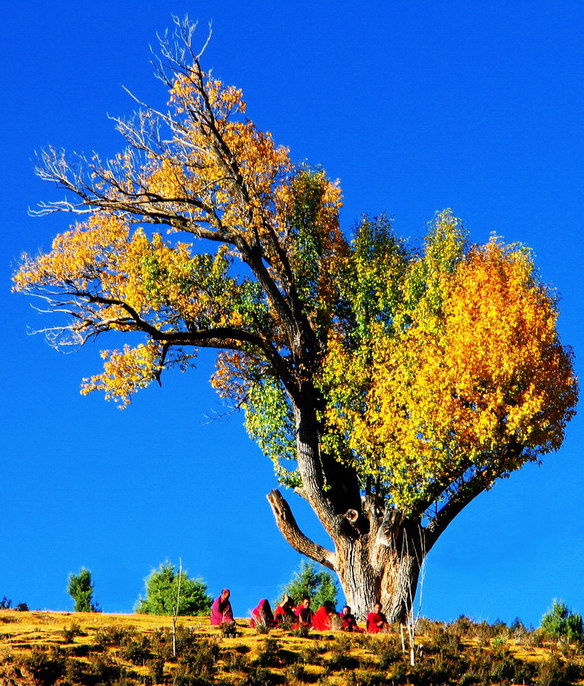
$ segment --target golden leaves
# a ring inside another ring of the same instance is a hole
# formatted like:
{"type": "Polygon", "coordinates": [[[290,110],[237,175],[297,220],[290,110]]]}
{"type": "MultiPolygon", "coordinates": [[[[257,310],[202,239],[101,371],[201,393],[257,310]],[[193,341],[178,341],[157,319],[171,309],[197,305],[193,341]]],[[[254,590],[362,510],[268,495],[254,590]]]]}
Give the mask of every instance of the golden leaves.
{"type": "MultiPolygon", "coordinates": [[[[557,338],[555,301],[548,291],[536,280],[530,253],[518,246],[504,246],[495,240],[484,246],[474,247],[453,263],[426,276],[440,295],[438,308],[428,306],[427,297],[434,297],[430,288],[398,317],[404,324],[392,333],[378,325],[371,341],[372,367],[360,363],[359,358],[343,348],[338,337],[331,338],[324,371],[331,400],[326,416],[329,438],[343,433],[362,473],[383,474],[394,502],[400,507],[412,507],[432,484],[446,486],[472,468],[492,471],[493,478],[520,467],[523,463],[560,446],[566,422],[572,416],[578,393],[569,351],[563,348],[557,338]]],[[[415,262],[409,269],[420,270],[415,262]]]]}
{"type": "Polygon", "coordinates": [[[109,253],[121,247],[127,239],[129,229],[124,221],[115,215],[99,213],[94,215],[85,223],[80,223],[73,229],[57,236],[53,242],[51,252],[36,258],[25,256],[22,266],[14,276],[15,290],[22,291],[41,286],[57,285],[64,282],[75,283],[83,287],[98,275],[109,253]]]}
{"type": "Polygon", "coordinates": [[[103,373],[83,380],[81,392],[84,396],[95,390],[104,390],[106,399],[114,399],[122,410],[129,404],[131,395],[139,389],[147,386],[161,370],[159,362],[161,353],[160,346],[151,341],[132,348],[127,345],[120,351],[103,351],[104,367],[103,373]]]}
{"type": "Polygon", "coordinates": [[[35,294],[72,320],[53,334],[59,344],[63,330],[78,344],[107,331],[141,332],[149,343],[105,354],[104,372],[86,381],[83,393],[99,389],[123,404],[167,366],[189,360],[181,346],[224,348],[213,384],[254,415],[248,423],[254,435],[278,452],[283,444],[281,433],[272,430],[291,409],[282,387],[295,397],[312,381],[317,389],[313,403],[323,425],[321,448],[337,459],[351,462],[361,476],[379,476],[397,506],[412,507],[431,487],[438,491],[474,468],[495,478],[560,445],[565,424],[573,412],[577,391],[569,353],[557,340],[555,301],[534,277],[532,260],[526,250],[494,242],[468,250],[462,223],[448,211],[438,214],[426,238],[423,255],[412,254],[393,234],[388,220],[363,220],[354,244],[349,247],[338,225],[341,189],[322,172],[292,165],[288,150],[246,118],[242,91],[204,74],[196,64],[183,65],[171,86],[169,112],[142,111],[133,123],[117,120],[129,148],[104,165],[94,158],[86,175],[67,165],[59,154],[46,157],[47,177],[79,197],[53,205],[53,209],[94,212],[88,221],[57,237],[49,254],[26,259],[15,277],[15,289],[35,294]],[[198,239],[206,239],[218,249],[198,252],[198,239]],[[170,237],[138,226],[166,226],[170,237]]]}
{"type": "Polygon", "coordinates": [[[163,197],[181,198],[186,202],[195,197],[199,203],[189,208],[194,217],[216,226],[218,222],[232,230],[255,232],[265,237],[271,223],[275,222],[275,205],[279,183],[286,183],[286,176],[292,170],[287,147],[276,146],[270,133],[261,131],[250,121],[243,118],[246,108],[241,90],[196,71],[179,77],[172,88],[170,103],[180,118],[180,126],[175,128],[176,142],[184,148],[183,170],[176,169],[177,160],[165,159],[152,169],[147,187],[149,191],[156,193],[160,191],[163,197]]]}

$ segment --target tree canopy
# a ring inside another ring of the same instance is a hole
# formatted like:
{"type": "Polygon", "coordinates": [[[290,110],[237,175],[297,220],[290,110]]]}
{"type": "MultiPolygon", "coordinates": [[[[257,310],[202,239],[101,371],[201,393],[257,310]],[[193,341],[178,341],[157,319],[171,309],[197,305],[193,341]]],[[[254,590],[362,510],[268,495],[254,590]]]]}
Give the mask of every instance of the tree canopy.
{"type": "Polygon", "coordinates": [[[419,552],[425,553],[460,509],[497,480],[560,446],[578,397],[570,350],[562,345],[557,334],[557,297],[539,278],[529,249],[494,237],[484,245],[472,245],[461,223],[449,209],[436,215],[419,249],[396,236],[387,217],[363,217],[350,240],[339,228],[340,187],[321,170],[293,163],[289,152],[247,118],[242,92],[204,71],[192,46],[193,26],[178,22],[178,42],[163,41],[156,74],[170,90],[167,111],[144,107],[131,120],[117,119],[117,128],[127,141],[125,149],[109,161],[82,157],[72,161],[53,148],[41,155],[38,174],[68,192],[67,199],[42,205],[41,213],[65,211],[79,218],[74,227],[57,236],[49,253],[25,258],[15,277],[15,289],[39,297],[63,319],[44,330],[54,346],[77,346],[108,333],[132,342],[103,352],[104,371],[84,380],[83,392],[101,391],[124,407],[133,395],[172,368],[192,368],[199,348],[219,350],[212,383],[223,397],[244,411],[247,430],[273,461],[279,481],[307,499],[336,545],[331,552],[302,535],[279,490],[269,496],[282,535],[299,551],[337,571],[352,605],[364,611],[365,600],[353,599],[360,592],[378,596],[398,527],[424,526],[419,552]],[[342,575],[357,544],[367,546],[371,585],[348,580],[342,575]],[[372,549],[380,544],[388,548],[382,556],[372,549]]]}

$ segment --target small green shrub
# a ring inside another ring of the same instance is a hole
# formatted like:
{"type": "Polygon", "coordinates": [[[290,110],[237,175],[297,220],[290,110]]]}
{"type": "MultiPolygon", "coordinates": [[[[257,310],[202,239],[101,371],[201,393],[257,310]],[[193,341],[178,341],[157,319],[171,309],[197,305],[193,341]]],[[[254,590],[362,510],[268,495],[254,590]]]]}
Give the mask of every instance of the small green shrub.
{"type": "Polygon", "coordinates": [[[75,602],[74,609],[75,612],[99,612],[99,606],[93,602],[93,595],[94,587],[91,576],[91,572],[83,567],[78,575],[70,574],[68,581],[68,592],[75,602]]]}
{"type": "Polygon", "coordinates": [[[442,655],[452,653],[459,653],[463,647],[461,635],[457,629],[449,626],[438,628],[425,644],[425,651],[442,655]]]}
{"type": "Polygon", "coordinates": [[[93,654],[89,654],[88,661],[89,673],[87,677],[87,683],[97,685],[115,683],[127,675],[123,666],[117,662],[109,655],[93,654]]]}
{"type": "Polygon", "coordinates": [[[216,670],[217,661],[220,654],[220,650],[219,645],[216,640],[210,639],[192,642],[188,649],[183,650],[182,654],[178,657],[178,664],[179,668],[177,672],[183,678],[183,683],[187,683],[184,680],[193,678],[209,680],[213,680],[216,670]]]}
{"type": "Polygon", "coordinates": [[[373,672],[369,672],[357,675],[354,671],[349,673],[344,683],[348,686],[394,686],[407,683],[404,679],[405,675],[405,667],[404,672],[398,676],[373,672]]]}
{"type": "Polygon", "coordinates": [[[264,642],[263,648],[258,654],[256,661],[257,667],[281,667],[283,664],[283,660],[281,656],[281,647],[277,640],[272,638],[267,638],[264,642]]]}
{"type": "Polygon", "coordinates": [[[475,635],[475,625],[471,619],[464,615],[460,615],[456,620],[448,625],[447,629],[449,633],[456,636],[460,639],[465,637],[470,638],[475,635]]]}
{"type": "Polygon", "coordinates": [[[583,621],[581,615],[572,613],[568,608],[565,603],[554,600],[551,608],[543,617],[540,625],[540,629],[551,638],[566,641],[570,643],[583,641],[583,621]]]}
{"type": "Polygon", "coordinates": [[[120,655],[126,660],[137,666],[144,666],[153,656],[150,647],[150,642],[147,636],[139,636],[136,638],[131,638],[124,640],[123,645],[120,651],[120,655]]]}
{"type": "Polygon", "coordinates": [[[383,670],[390,669],[388,668],[403,659],[403,654],[401,649],[394,645],[388,644],[383,644],[379,651],[377,652],[378,660],[378,667],[383,670]]]}
{"type": "Polygon", "coordinates": [[[229,651],[223,654],[224,670],[228,672],[237,671],[244,671],[248,669],[250,665],[249,658],[243,653],[236,651],[229,651]]]}
{"type": "Polygon", "coordinates": [[[464,683],[469,684],[474,683],[488,685],[495,683],[531,683],[535,673],[534,665],[522,661],[516,658],[506,649],[484,649],[478,648],[473,652],[469,654],[469,663],[465,674],[464,683]]]}
{"type": "Polygon", "coordinates": [[[135,628],[131,626],[113,625],[101,627],[96,633],[95,636],[96,643],[102,646],[121,646],[126,642],[137,636],[135,628]]]}
{"type": "Polygon", "coordinates": [[[317,666],[322,664],[321,655],[323,651],[319,644],[314,644],[302,648],[299,654],[299,662],[308,665],[315,665],[317,666]]]}
{"type": "Polygon", "coordinates": [[[268,624],[264,622],[256,621],[254,626],[255,632],[258,635],[266,635],[270,633],[271,628],[268,624]]]}
{"type": "Polygon", "coordinates": [[[76,622],[72,622],[70,626],[63,629],[62,633],[66,643],[71,643],[76,636],[85,636],[87,635],[76,622]]]}
{"type": "Polygon", "coordinates": [[[285,683],[285,677],[272,671],[269,669],[262,667],[258,667],[248,675],[246,682],[246,686],[276,686],[285,683]]]}
{"type": "Polygon", "coordinates": [[[329,657],[325,664],[325,666],[328,672],[352,670],[356,669],[361,665],[358,659],[347,652],[334,647],[329,657]]]}
{"type": "Polygon", "coordinates": [[[536,683],[539,686],[567,686],[577,681],[581,678],[581,668],[571,662],[564,662],[557,654],[553,654],[545,661],[540,663],[536,683]]]}
{"type": "Polygon", "coordinates": [[[164,667],[165,663],[164,659],[160,658],[152,659],[148,664],[148,675],[152,684],[159,684],[163,683],[164,679],[164,667]]]}
{"type": "MultiPolygon", "coordinates": [[[[152,636],[150,640],[150,646],[152,653],[156,656],[169,661],[175,661],[173,653],[173,640],[172,631],[168,629],[158,629],[152,636]]],[[[178,657],[196,647],[198,640],[197,634],[189,627],[178,625],[176,629],[175,641],[177,658],[178,657]]]]}
{"type": "Polygon", "coordinates": [[[67,659],[58,648],[52,647],[48,650],[34,647],[30,655],[23,659],[23,664],[33,675],[39,686],[52,686],[56,681],[62,677],[66,670],[67,659]]]}
{"type": "Polygon", "coordinates": [[[301,638],[310,638],[310,627],[302,624],[296,627],[291,631],[292,635],[301,638]]]}
{"type": "Polygon", "coordinates": [[[140,598],[136,605],[135,611],[138,613],[169,616],[176,614],[182,616],[186,615],[203,616],[208,614],[211,608],[212,600],[202,579],[191,579],[185,570],[179,570],[170,562],[162,563],[158,570],[153,570],[145,581],[146,597],[140,598]]]}
{"type": "Polygon", "coordinates": [[[231,622],[220,623],[219,627],[221,634],[224,638],[233,638],[238,636],[241,634],[237,630],[236,623],[231,622]]]}
{"type": "Polygon", "coordinates": [[[309,674],[303,665],[297,663],[291,665],[285,670],[284,675],[286,683],[292,684],[297,683],[311,683],[314,679],[313,675],[309,674]]]}

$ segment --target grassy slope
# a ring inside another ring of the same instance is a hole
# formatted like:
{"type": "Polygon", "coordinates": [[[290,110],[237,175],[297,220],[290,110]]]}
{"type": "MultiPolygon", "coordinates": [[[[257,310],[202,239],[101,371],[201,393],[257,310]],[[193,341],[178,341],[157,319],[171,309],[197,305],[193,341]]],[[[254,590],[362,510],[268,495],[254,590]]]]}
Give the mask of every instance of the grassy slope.
{"type": "Polygon", "coordinates": [[[269,638],[248,627],[246,620],[238,620],[238,637],[224,637],[218,628],[210,627],[207,618],[179,617],[179,658],[172,658],[171,638],[172,618],[141,615],[117,615],[94,613],[19,612],[0,610],[0,686],[30,686],[40,684],[153,684],[157,683],[199,685],[210,683],[237,684],[361,684],[365,686],[380,684],[415,684],[530,683],[551,686],[555,684],[584,683],[584,656],[581,649],[541,642],[541,638],[531,632],[512,632],[504,626],[492,627],[461,621],[448,626],[422,620],[415,668],[410,668],[408,655],[402,655],[400,635],[371,636],[313,632],[307,639],[279,630],[272,631],[269,638]]]}

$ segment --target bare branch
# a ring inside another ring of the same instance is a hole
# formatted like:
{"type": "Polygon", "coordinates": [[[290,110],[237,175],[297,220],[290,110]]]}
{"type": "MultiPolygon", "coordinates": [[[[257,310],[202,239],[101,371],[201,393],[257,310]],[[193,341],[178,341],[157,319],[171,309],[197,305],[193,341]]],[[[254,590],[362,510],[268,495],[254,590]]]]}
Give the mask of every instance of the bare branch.
{"type": "Polygon", "coordinates": [[[337,558],[336,554],[315,543],[303,534],[299,528],[288,504],[281,494],[279,490],[275,489],[266,496],[272,509],[278,528],[287,542],[297,551],[334,571],[336,570],[337,558]]]}

